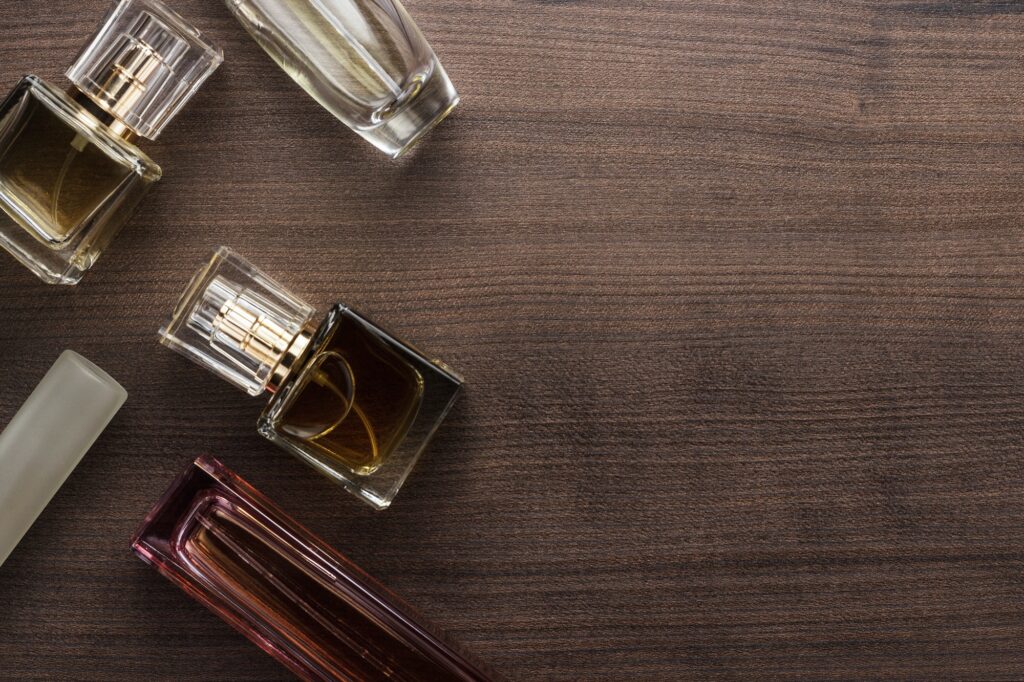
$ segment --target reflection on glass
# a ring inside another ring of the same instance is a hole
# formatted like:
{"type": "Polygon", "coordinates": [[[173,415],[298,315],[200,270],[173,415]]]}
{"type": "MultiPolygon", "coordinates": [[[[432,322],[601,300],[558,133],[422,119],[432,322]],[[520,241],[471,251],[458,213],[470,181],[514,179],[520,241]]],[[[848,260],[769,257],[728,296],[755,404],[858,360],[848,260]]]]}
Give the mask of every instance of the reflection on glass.
{"type": "Polygon", "coordinates": [[[200,458],[181,475],[146,519],[133,540],[133,551],[173,582],[199,600],[304,680],[437,682],[498,680],[498,676],[470,659],[400,599],[286,515],[265,497],[212,458],[200,458]]]}
{"type": "Polygon", "coordinates": [[[403,6],[395,0],[297,0],[289,3],[278,0],[227,0],[228,6],[251,35],[278,64],[320,104],[379,149],[394,157],[400,156],[456,106],[459,98],[437,57],[403,6]]]}
{"type": "Polygon", "coordinates": [[[314,323],[315,310],[231,250],[222,247],[191,281],[160,335],[163,343],[253,395],[273,394],[257,423],[260,433],[377,509],[388,507],[461,391],[462,379],[440,361],[431,359],[344,304],[335,304],[317,327],[314,323]]]}
{"type": "Polygon", "coordinates": [[[161,174],[161,168],[133,144],[137,137],[154,139],[221,62],[222,52],[205,41],[198,31],[158,0],[120,0],[111,10],[66,75],[73,85],[66,93],[34,76],[25,76],[0,105],[0,245],[47,283],[75,284],[96,261],[161,174]]]}

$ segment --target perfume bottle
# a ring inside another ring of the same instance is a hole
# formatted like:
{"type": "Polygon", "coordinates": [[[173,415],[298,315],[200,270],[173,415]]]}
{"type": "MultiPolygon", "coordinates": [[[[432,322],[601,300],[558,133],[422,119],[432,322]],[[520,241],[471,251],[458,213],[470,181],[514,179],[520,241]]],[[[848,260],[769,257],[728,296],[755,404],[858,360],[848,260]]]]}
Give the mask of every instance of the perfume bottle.
{"type": "Polygon", "coordinates": [[[428,442],[459,394],[463,380],[442,362],[430,359],[343,304],[333,306],[318,327],[312,323],[315,310],[233,252],[222,246],[192,280],[160,334],[163,343],[255,396],[267,391],[273,395],[258,421],[258,432],[378,509],[388,507],[428,442]]]}
{"type": "Polygon", "coordinates": [[[163,171],[133,143],[137,137],[154,139],[222,60],[222,52],[204,41],[198,32],[158,0],[123,0],[110,11],[97,33],[66,74],[74,86],[66,92],[35,76],[25,76],[0,105],[0,240],[0,245],[47,283],[74,284],[91,267],[163,171]]]}
{"type": "Polygon", "coordinates": [[[398,0],[226,0],[227,6],[253,38],[288,75],[328,111],[377,148],[393,158],[401,156],[454,109],[460,99],[443,66],[409,14],[398,0]]]}
{"type": "Polygon", "coordinates": [[[287,515],[245,481],[212,458],[200,457],[175,481],[137,531],[132,542],[133,551],[188,594],[198,600],[302,679],[360,682],[483,682],[500,679],[495,673],[476,662],[395,595],[287,515]]]}

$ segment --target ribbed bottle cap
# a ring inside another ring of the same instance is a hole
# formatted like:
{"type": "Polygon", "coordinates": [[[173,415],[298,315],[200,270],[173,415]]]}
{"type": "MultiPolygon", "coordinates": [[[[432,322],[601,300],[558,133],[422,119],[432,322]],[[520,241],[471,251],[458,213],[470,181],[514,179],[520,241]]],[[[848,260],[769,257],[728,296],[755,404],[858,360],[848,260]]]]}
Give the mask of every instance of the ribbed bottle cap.
{"type": "Polygon", "coordinates": [[[276,368],[315,313],[314,309],[234,252],[222,247],[196,275],[180,299],[170,319],[160,331],[161,342],[253,395],[257,395],[265,390],[276,368]]]}
{"type": "Polygon", "coordinates": [[[197,30],[158,0],[121,0],[109,14],[91,42],[67,72],[67,77],[101,107],[144,138],[155,139],[170,120],[224,59],[221,50],[207,42],[197,30]]]}
{"type": "Polygon", "coordinates": [[[448,76],[412,18],[398,0],[359,2],[348,0],[225,0],[228,8],[262,49],[302,88],[324,108],[381,151],[394,158],[404,153],[423,135],[453,110],[460,99],[448,76]]]}

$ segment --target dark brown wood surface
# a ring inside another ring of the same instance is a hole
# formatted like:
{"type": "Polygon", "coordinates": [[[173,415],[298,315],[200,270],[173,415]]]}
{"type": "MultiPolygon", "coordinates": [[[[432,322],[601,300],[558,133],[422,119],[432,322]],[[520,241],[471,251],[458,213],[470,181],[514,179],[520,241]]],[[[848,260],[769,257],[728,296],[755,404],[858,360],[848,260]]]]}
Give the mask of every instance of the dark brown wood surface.
{"type": "MultiPolygon", "coordinates": [[[[286,679],[284,669],[128,553],[130,533],[177,473],[199,452],[214,454],[488,660],[517,679],[658,680],[725,678],[1024,679],[1024,200],[1024,3],[1016,1],[547,1],[409,0],[408,6],[449,70],[464,103],[408,160],[390,162],[329,116],[272,64],[216,0],[175,0],[172,5],[224,46],[227,61],[148,152],[165,167],[165,179],[92,272],[75,289],[44,286],[4,254],[0,260],[0,419],[6,422],[63,348],[74,348],[107,369],[129,390],[130,400],[0,571],[0,679],[286,679]],[[321,308],[344,300],[463,371],[469,389],[390,510],[376,514],[255,434],[261,404],[158,345],[155,331],[208,251],[231,245],[321,308]]],[[[10,86],[29,71],[56,83],[108,5],[105,0],[53,3],[0,0],[0,82],[10,86]]]]}

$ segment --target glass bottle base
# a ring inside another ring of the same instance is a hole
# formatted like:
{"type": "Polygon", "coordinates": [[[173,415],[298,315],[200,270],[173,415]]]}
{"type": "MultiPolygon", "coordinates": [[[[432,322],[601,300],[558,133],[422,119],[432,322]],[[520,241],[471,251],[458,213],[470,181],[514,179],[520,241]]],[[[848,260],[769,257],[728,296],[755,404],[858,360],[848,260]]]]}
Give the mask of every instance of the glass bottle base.
{"type": "MultiPolygon", "coordinates": [[[[61,256],[51,256],[37,246],[31,238],[18,233],[22,226],[14,226],[9,232],[0,231],[0,246],[45,283],[59,285],[75,285],[81,280],[84,274],[84,270],[74,265],[70,265],[61,256]]],[[[11,217],[0,213],[0,222],[11,217]]]]}
{"type": "Polygon", "coordinates": [[[399,158],[407,152],[425,135],[448,116],[459,103],[460,98],[443,67],[435,60],[429,75],[423,78],[414,78],[403,94],[392,104],[375,113],[374,117],[380,119],[380,123],[372,127],[355,129],[357,133],[392,158],[399,158]]]}

